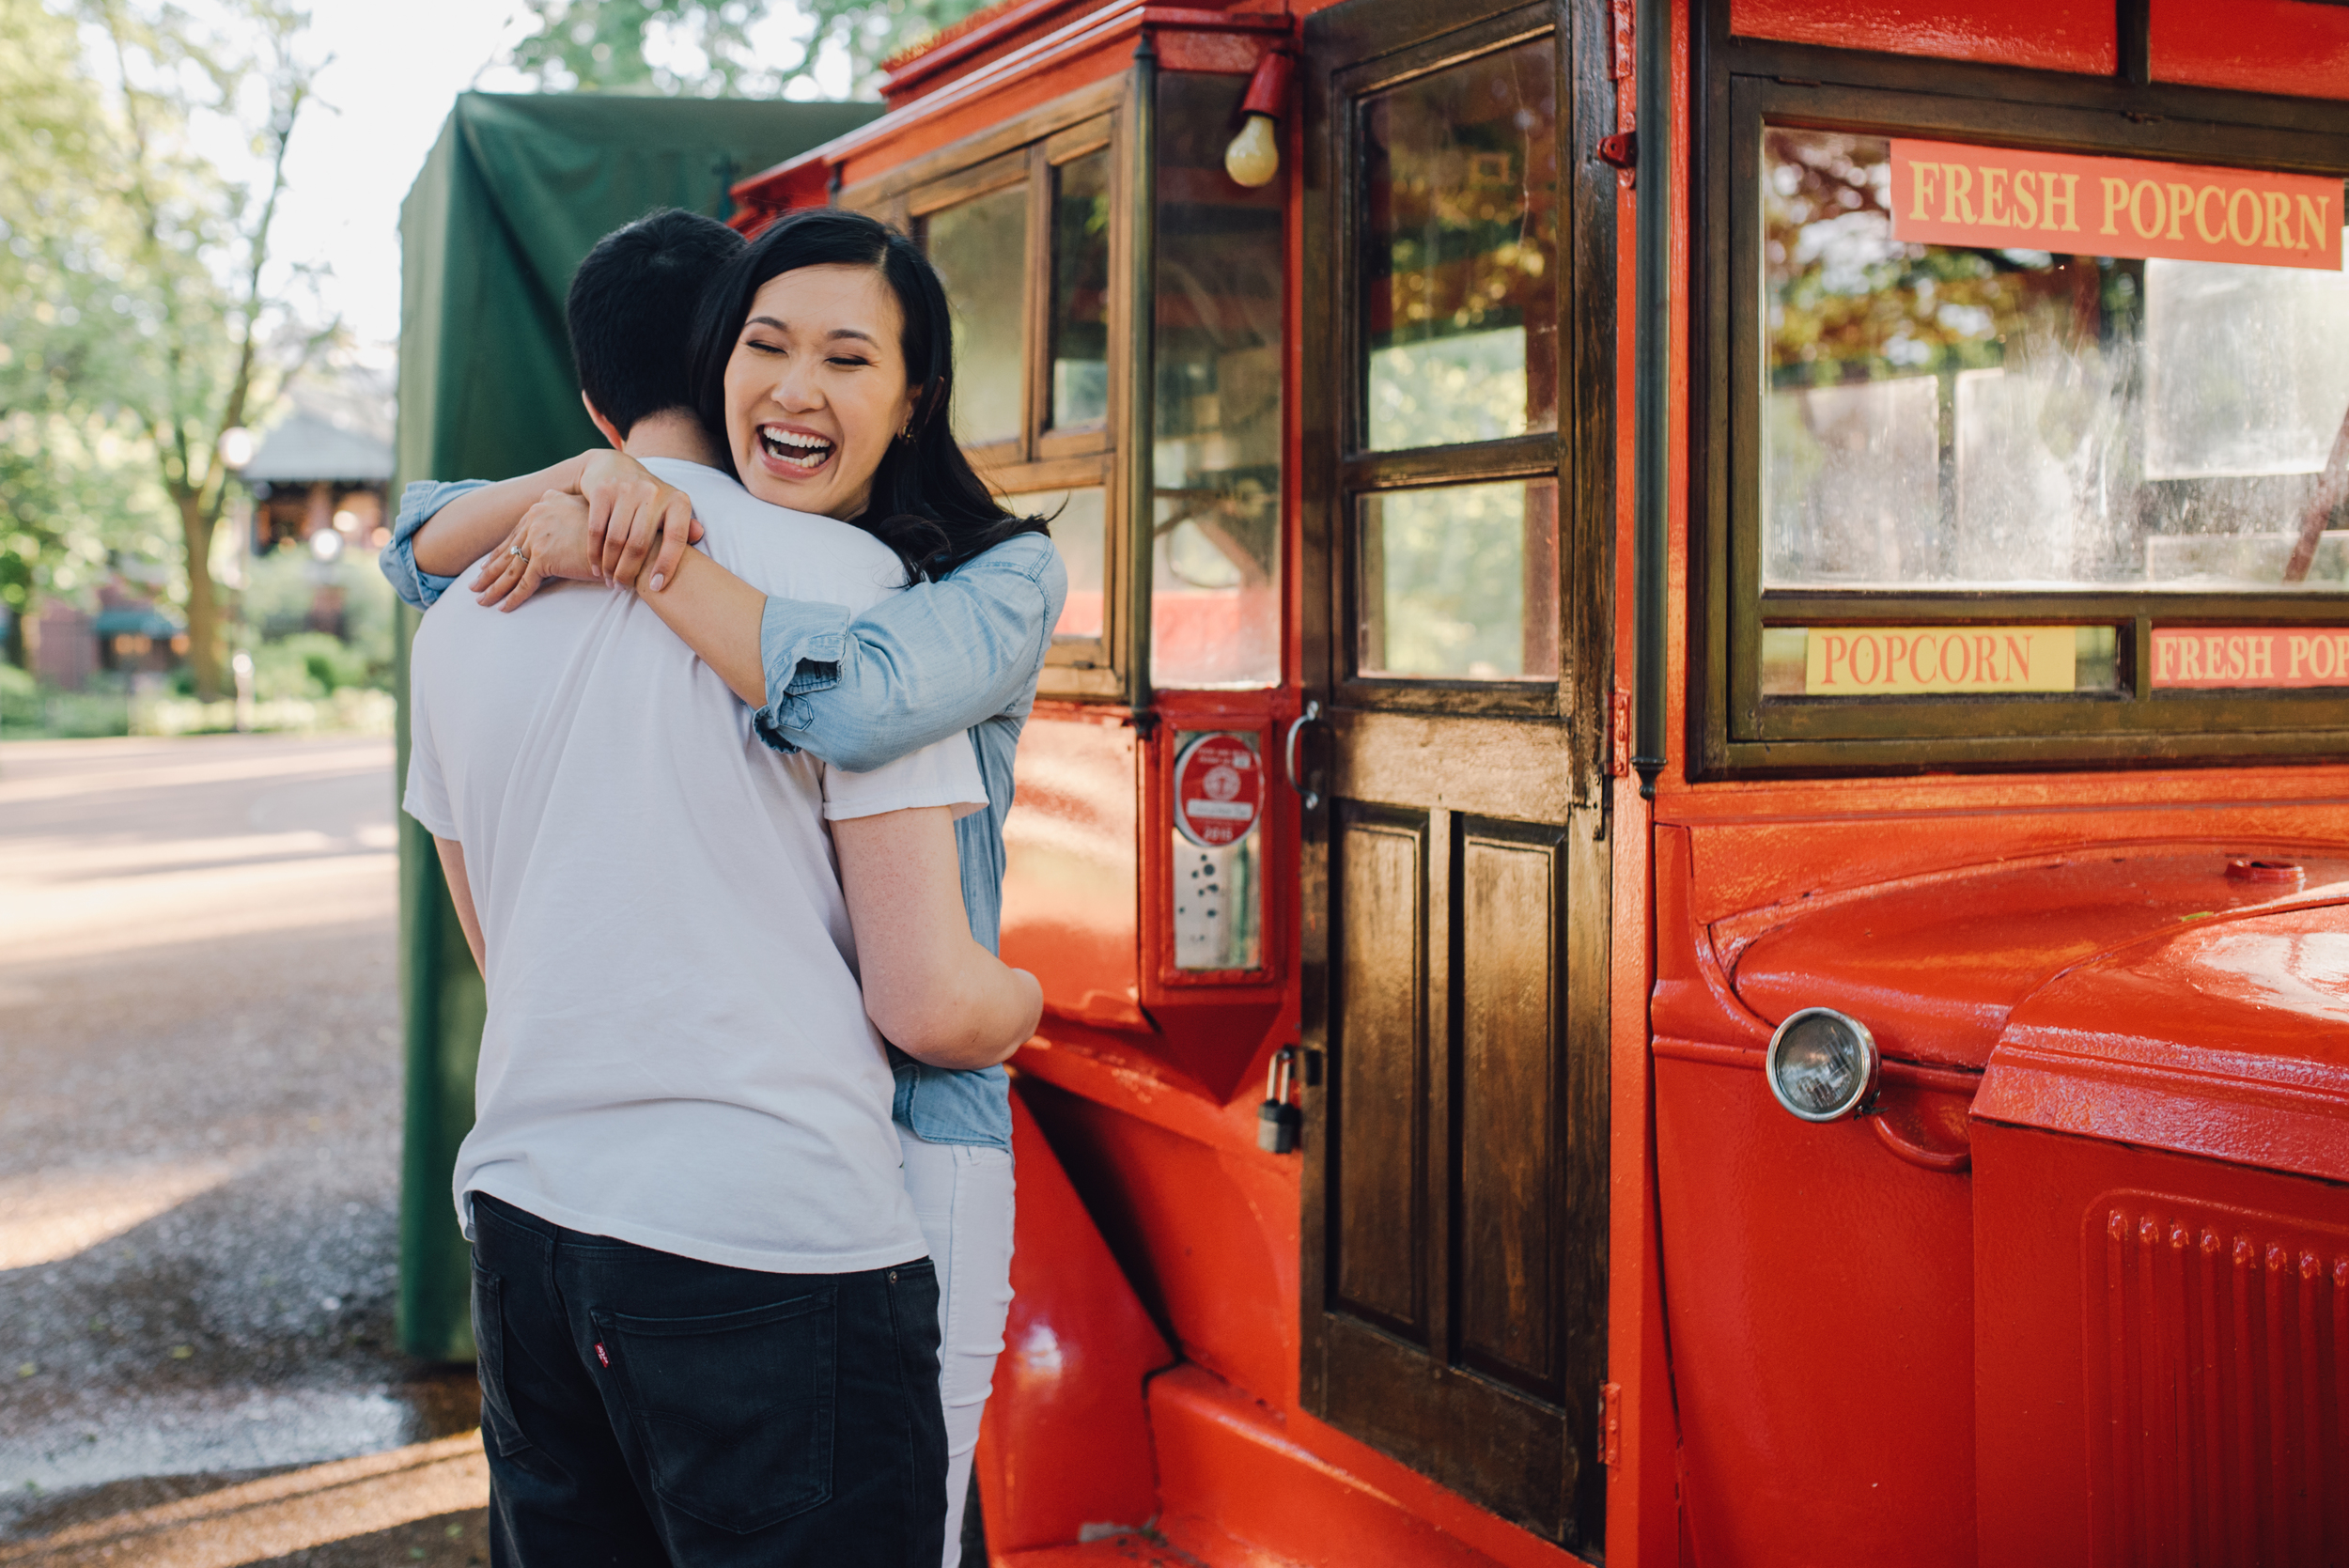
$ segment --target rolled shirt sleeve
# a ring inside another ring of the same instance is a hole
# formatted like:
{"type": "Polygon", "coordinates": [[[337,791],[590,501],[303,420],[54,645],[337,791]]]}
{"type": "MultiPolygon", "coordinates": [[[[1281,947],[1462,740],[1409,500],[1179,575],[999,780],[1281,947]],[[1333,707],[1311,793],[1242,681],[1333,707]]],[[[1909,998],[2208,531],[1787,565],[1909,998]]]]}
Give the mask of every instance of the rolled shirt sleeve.
{"type": "Polygon", "coordinates": [[[380,552],[379,566],[400,599],[418,610],[427,610],[458,580],[423,571],[414,559],[413,536],[441,508],[461,496],[488,486],[489,480],[413,481],[405,487],[394,523],[392,541],[380,552]]]}
{"type": "Polygon", "coordinates": [[[968,563],[941,581],[918,583],[851,617],[842,607],[768,598],[761,620],[761,659],[770,700],[757,713],[756,729],[769,745],[786,752],[804,748],[834,766],[866,771],[1012,709],[1024,713],[1066,593],[1066,570],[1047,536],[1019,536],[968,563]]]}

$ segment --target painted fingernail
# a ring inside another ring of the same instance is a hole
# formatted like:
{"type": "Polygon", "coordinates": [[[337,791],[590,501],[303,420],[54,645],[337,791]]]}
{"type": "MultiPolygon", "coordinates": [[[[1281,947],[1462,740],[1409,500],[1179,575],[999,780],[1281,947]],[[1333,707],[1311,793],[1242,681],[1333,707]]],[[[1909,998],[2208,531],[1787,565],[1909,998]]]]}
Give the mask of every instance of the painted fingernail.
{"type": "Polygon", "coordinates": [[[664,587],[665,578],[663,574],[656,573],[651,577],[651,587],[657,593],[664,587]]]}

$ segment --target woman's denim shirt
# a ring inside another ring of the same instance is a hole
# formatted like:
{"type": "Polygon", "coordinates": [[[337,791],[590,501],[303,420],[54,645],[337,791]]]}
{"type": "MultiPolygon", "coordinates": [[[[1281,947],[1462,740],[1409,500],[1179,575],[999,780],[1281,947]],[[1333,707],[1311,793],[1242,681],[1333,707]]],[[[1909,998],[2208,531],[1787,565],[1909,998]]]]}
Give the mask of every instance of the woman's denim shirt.
{"type": "MultiPolygon", "coordinates": [[[[1048,537],[1029,533],[1001,544],[938,582],[917,583],[852,618],[843,606],[767,598],[761,625],[761,653],[769,701],[754,716],[754,729],[769,745],[785,752],[805,749],[831,765],[854,771],[870,770],[962,730],[969,733],[989,804],[955,823],[963,894],[973,938],[992,953],[999,947],[1004,856],[1003,829],[1014,797],[1013,759],[1067,589],[1065,568],[1048,537]]],[[[928,1141],[1010,1147],[1008,1079],[1001,1066],[962,1073],[917,1063],[894,1049],[896,1120],[928,1141]]],[[[381,567],[402,600],[427,609],[458,580],[423,572],[414,562],[412,536],[440,508],[485,481],[408,485],[381,567]]]]}

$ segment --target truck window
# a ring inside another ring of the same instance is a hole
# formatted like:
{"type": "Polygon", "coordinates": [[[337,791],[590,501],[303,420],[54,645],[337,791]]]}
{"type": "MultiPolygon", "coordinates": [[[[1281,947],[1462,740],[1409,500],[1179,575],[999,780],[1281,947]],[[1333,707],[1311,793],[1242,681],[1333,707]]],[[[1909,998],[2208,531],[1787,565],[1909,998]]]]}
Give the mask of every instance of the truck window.
{"type": "Polygon", "coordinates": [[[1108,314],[1110,281],[1110,153],[1102,147],[1053,169],[1052,243],[1052,314],[1050,329],[1050,373],[1049,427],[1058,431],[1102,425],[1109,409],[1108,314]]]}
{"type": "MultiPolygon", "coordinates": [[[[2297,580],[2286,579],[2302,510],[2349,413],[2349,273],[2298,268],[1924,243],[1893,238],[1890,138],[1773,127],[1766,133],[1762,174],[1768,396],[1764,422],[1764,586],[2015,588],[2349,588],[2349,534],[2331,532],[2297,580]]],[[[2155,226],[2194,238],[2193,191],[2217,188],[2188,175],[2155,226]]],[[[2201,200],[2201,226],[2218,225],[2222,196],[2201,200]]],[[[2297,230],[2305,214],[2287,207],[2280,226],[2297,230]]],[[[1927,189],[1927,207],[1938,210],[1948,193],[1927,189]]],[[[2073,181],[2070,201],[2098,200],[2073,181]]],[[[2323,221],[2339,226],[2337,198],[2323,221]]]]}
{"type": "Polygon", "coordinates": [[[1558,498],[1553,444],[1537,440],[1558,427],[1559,171],[1556,157],[1556,40],[1544,37],[1485,54],[1365,96],[1358,105],[1355,443],[1363,486],[1352,499],[1357,635],[1353,674],[1365,680],[1553,684],[1560,674],[1558,498]],[[1533,455],[1551,474],[1507,474],[1533,455]]]}
{"type": "Polygon", "coordinates": [[[1888,107],[1886,96],[1796,82],[1733,79],[1727,156],[1714,155],[1714,300],[1728,338],[1714,353],[1724,463],[1707,495],[1714,534],[1699,568],[1723,645],[1697,697],[1703,771],[1829,768],[2324,754],[2349,726],[2349,530],[2340,513],[2349,471],[2349,274],[2342,270],[2347,140],[2260,128],[2113,133],[2046,111],[1952,98],[1914,101],[1914,122],[1854,127],[1838,110],[1888,107]]]}
{"type": "Polygon", "coordinates": [[[953,411],[957,437],[967,449],[1016,442],[1023,435],[1023,303],[1027,272],[1028,192],[1024,181],[928,214],[925,226],[925,247],[945,286],[953,314],[957,375],[953,411]]]}
{"type": "Polygon", "coordinates": [[[1153,272],[1153,521],[1151,684],[1172,690],[1264,688],[1280,681],[1283,307],[1284,230],[1280,182],[1251,190],[1225,174],[1222,159],[1248,80],[1242,76],[1169,71],[1157,80],[1157,252],[1153,272]]]}
{"type": "MultiPolygon", "coordinates": [[[[954,315],[958,387],[955,403],[955,432],[983,480],[1017,512],[1047,516],[1068,575],[1068,593],[1040,688],[1047,695],[1112,697],[1123,693],[1113,541],[1124,512],[1110,493],[1117,442],[1110,422],[1114,359],[1110,332],[1116,284],[1112,260],[1119,222],[1114,199],[1116,137],[1112,115],[1073,117],[1049,105],[1023,144],[965,163],[949,152],[904,192],[905,210],[947,289],[954,315]]],[[[846,193],[887,210],[895,191],[846,193]]]]}

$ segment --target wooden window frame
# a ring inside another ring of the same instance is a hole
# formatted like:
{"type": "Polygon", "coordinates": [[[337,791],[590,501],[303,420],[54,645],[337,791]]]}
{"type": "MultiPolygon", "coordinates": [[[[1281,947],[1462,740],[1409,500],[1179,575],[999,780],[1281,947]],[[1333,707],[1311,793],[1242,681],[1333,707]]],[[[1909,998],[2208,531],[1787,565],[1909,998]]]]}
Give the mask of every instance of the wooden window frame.
{"type": "Polygon", "coordinates": [[[1700,444],[1691,471],[1689,742],[1693,778],[1961,768],[2139,766],[2337,757],[2349,742],[2349,704],[2339,691],[2151,691],[2152,626],[2294,624],[2349,620],[2349,595],[2061,590],[2047,593],[1762,591],[1760,494],[1762,334],[1759,163],[1765,124],[2349,176],[2349,141],[2335,103],[1771,43],[1729,37],[1725,4],[1704,7],[1698,42],[1689,430],[1700,444]],[[1764,700],[1760,644],[1765,625],[1880,624],[2104,624],[2119,629],[2119,688],[2115,692],[2038,696],[1764,700]]]}
{"type": "Polygon", "coordinates": [[[1147,458],[1147,439],[1120,441],[1117,432],[1131,429],[1128,369],[1138,350],[1147,364],[1147,345],[1136,342],[1133,130],[1146,108],[1133,70],[1065,97],[839,192],[839,205],[870,213],[923,241],[929,215],[980,195],[1025,185],[1027,263],[1021,284],[1022,419],[1016,437],[964,449],[981,478],[999,494],[1087,488],[1104,491],[1103,626],[1098,638],[1054,637],[1037,688],[1041,697],[1100,701],[1130,701],[1133,672],[1146,661],[1133,609],[1134,550],[1130,468],[1147,458]],[[1110,357],[1110,405],[1106,418],[1062,430],[1049,427],[1052,211],[1058,168],[1105,147],[1111,154],[1110,357]]]}
{"type": "MultiPolygon", "coordinates": [[[[1353,638],[1335,653],[1330,679],[1346,705],[1410,712],[1569,720],[1577,647],[1570,585],[1588,552],[1575,548],[1571,430],[1575,372],[1568,350],[1575,316],[1572,257],[1558,258],[1558,428],[1485,442],[1390,451],[1365,449],[1364,356],[1357,301],[1362,279],[1363,218],[1360,203],[1342,199],[1324,253],[1308,258],[1307,272],[1329,277],[1337,302],[1338,362],[1350,367],[1343,384],[1324,394],[1325,418],[1334,418],[1341,454],[1329,473],[1331,613],[1340,628],[1360,626],[1359,502],[1379,492],[1500,481],[1553,479],[1558,482],[1558,589],[1554,602],[1561,669],[1556,678],[1502,682],[1361,675],[1353,638]]],[[[1555,39],[1563,92],[1571,31],[1552,4],[1541,3],[1513,8],[1466,27],[1342,68],[1330,78],[1330,177],[1333,191],[1354,191],[1362,166],[1358,100],[1546,36],[1555,39]]],[[[1571,117],[1562,101],[1559,117],[1559,228],[1562,252],[1572,243],[1575,159],[1571,117]]]]}

